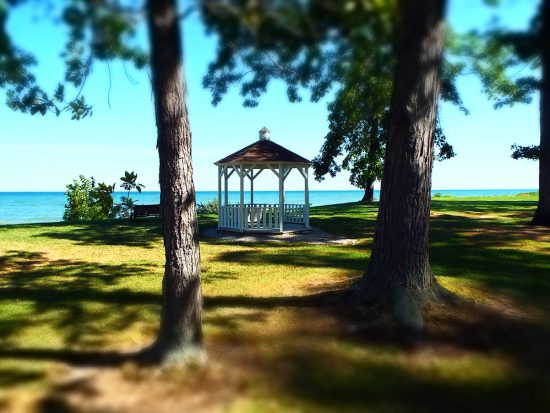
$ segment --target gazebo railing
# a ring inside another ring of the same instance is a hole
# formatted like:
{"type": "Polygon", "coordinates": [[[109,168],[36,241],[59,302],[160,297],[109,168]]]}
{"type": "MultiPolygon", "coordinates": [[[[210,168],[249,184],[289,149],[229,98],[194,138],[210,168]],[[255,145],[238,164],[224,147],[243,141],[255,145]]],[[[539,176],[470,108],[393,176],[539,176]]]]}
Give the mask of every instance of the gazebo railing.
{"type": "MultiPolygon", "coordinates": [[[[269,230],[278,230],[280,217],[279,204],[244,204],[242,210],[239,204],[221,205],[219,211],[219,228],[237,229],[250,230],[248,229],[269,230]]],[[[304,224],[304,204],[284,204],[283,209],[283,222],[289,223],[304,224]]]]}
{"type": "Polygon", "coordinates": [[[243,206],[244,210],[244,229],[279,229],[279,204],[246,204],[243,206]]]}
{"type": "Polygon", "coordinates": [[[284,204],[284,222],[295,223],[304,223],[304,204],[284,204]]]}
{"type": "Polygon", "coordinates": [[[218,218],[219,222],[218,226],[221,228],[240,229],[241,227],[241,219],[242,217],[241,212],[240,205],[225,205],[219,207],[218,218]]]}

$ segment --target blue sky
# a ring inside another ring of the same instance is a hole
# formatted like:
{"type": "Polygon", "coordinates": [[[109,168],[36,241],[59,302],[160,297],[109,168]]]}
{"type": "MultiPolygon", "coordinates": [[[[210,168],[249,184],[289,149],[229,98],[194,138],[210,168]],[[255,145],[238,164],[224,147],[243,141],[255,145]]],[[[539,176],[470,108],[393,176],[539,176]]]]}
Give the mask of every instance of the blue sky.
{"type": "MultiPolygon", "coordinates": [[[[72,121],[67,117],[33,116],[15,113],[0,103],[0,191],[63,191],[66,184],[79,175],[94,176],[98,181],[116,182],[125,170],[135,170],[147,190],[158,190],[158,156],[155,148],[156,132],[149,78],[146,73],[126,68],[133,81],[129,80],[121,63],[110,63],[111,89],[109,94],[109,72],[106,64],[97,64],[85,90],[86,99],[95,105],[93,117],[78,122],[72,121]]],[[[196,15],[184,21],[185,66],[189,91],[189,105],[193,138],[196,190],[215,190],[217,183],[215,161],[257,139],[257,130],[266,125],[274,141],[308,158],[312,158],[317,154],[327,130],[327,105],[331,96],[314,105],[306,100],[298,104],[289,104],[282,84],[273,83],[257,108],[243,108],[237,90],[232,90],[216,108],[211,105],[209,92],[201,88],[201,80],[215,52],[215,38],[205,36],[204,29],[196,15]]],[[[538,97],[531,105],[520,105],[496,111],[480,92],[480,84],[475,78],[467,77],[459,81],[460,92],[471,114],[466,116],[449,106],[442,106],[441,121],[446,135],[458,154],[455,159],[435,163],[432,188],[437,189],[469,189],[534,188],[538,187],[538,167],[536,162],[511,160],[509,151],[512,144],[537,144],[539,139],[538,97]]],[[[20,7],[11,17],[8,28],[19,45],[35,54],[40,62],[36,72],[44,85],[54,85],[62,75],[63,69],[58,55],[65,39],[60,28],[51,24],[33,1],[30,6],[20,7]]],[[[526,26],[535,9],[536,2],[529,0],[502,0],[503,7],[496,9],[485,7],[482,0],[451,0],[448,14],[450,25],[456,30],[483,28],[497,10],[500,19],[508,25],[520,28],[526,26]]],[[[353,189],[345,172],[335,178],[309,184],[314,190],[353,189]]],[[[276,190],[276,178],[263,173],[255,187],[259,190],[276,190]]],[[[296,171],[287,180],[287,189],[302,189],[303,181],[296,171]]]]}

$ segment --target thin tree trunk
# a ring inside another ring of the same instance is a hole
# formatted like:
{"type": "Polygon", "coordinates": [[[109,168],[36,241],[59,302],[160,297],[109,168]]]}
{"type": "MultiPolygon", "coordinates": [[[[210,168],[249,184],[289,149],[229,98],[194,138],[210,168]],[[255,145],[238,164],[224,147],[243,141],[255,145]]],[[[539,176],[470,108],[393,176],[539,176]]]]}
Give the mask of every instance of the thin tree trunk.
{"type": "Polygon", "coordinates": [[[365,202],[366,203],[375,201],[374,200],[374,190],[372,182],[371,184],[367,183],[367,187],[365,188],[364,189],[364,194],[362,199],[361,202],[365,202]]]}
{"type": "Polygon", "coordinates": [[[545,0],[543,4],[542,17],[542,38],[541,42],[542,50],[542,78],[540,96],[540,147],[539,170],[539,199],[537,209],[532,221],[532,225],[539,225],[550,226],[550,44],[548,40],[550,37],[550,0],[545,0]]]}
{"type": "Polygon", "coordinates": [[[162,286],[163,301],[158,339],[149,352],[149,356],[163,362],[179,362],[203,357],[202,332],[202,300],[198,230],[191,150],[191,134],[186,103],[186,88],[183,74],[182,51],[178,14],[175,0],[148,0],[148,21],[151,49],[151,66],[158,138],[157,143],[160,163],[161,210],[166,263],[162,286]]]}
{"type": "Polygon", "coordinates": [[[373,171],[378,160],[380,145],[381,145],[379,131],[378,118],[374,116],[369,118],[370,130],[370,140],[367,157],[367,168],[364,174],[367,176],[366,183],[364,190],[364,195],[361,202],[374,202],[374,190],[373,186],[376,174],[373,171]]]}
{"type": "Polygon", "coordinates": [[[443,49],[445,0],[406,0],[401,3],[401,23],[397,46],[397,62],[391,106],[389,138],[387,144],[379,212],[375,230],[374,243],[370,262],[366,273],[355,286],[356,297],[362,302],[377,302],[390,306],[399,322],[409,327],[418,328],[423,326],[422,307],[429,300],[439,297],[442,290],[438,285],[429,265],[428,243],[431,179],[436,111],[440,85],[440,69],[443,49]]]}

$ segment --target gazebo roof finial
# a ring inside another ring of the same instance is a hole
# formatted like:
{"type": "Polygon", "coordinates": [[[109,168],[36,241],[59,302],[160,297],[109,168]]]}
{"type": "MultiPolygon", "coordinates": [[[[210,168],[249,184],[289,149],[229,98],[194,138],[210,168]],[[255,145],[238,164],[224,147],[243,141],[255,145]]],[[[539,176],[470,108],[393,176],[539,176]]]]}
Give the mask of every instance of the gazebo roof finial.
{"type": "Polygon", "coordinates": [[[261,163],[272,163],[277,164],[281,162],[287,165],[291,164],[297,167],[299,163],[299,167],[310,166],[311,162],[307,159],[270,140],[270,131],[264,127],[259,132],[259,140],[219,160],[215,164],[220,166],[227,165],[247,164],[254,165],[261,163]]]}
{"type": "Polygon", "coordinates": [[[263,127],[259,132],[259,140],[269,140],[270,138],[270,130],[265,127],[263,127]]]}

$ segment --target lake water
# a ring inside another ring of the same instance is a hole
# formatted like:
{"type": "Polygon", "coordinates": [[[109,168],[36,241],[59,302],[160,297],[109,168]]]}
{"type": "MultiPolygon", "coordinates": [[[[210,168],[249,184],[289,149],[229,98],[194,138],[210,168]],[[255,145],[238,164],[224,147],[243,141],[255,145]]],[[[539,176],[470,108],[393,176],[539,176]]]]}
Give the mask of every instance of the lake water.
{"type": "MultiPolygon", "coordinates": [[[[0,224],[51,222],[57,222],[62,220],[66,199],[63,192],[0,192],[0,224]]],[[[360,201],[364,191],[356,190],[345,190],[343,191],[310,191],[310,203],[314,206],[360,201]]],[[[518,193],[536,191],[536,189],[507,189],[493,190],[433,190],[432,194],[438,193],[445,195],[464,197],[469,196],[486,196],[513,195],[518,193]]],[[[278,203],[278,191],[254,191],[254,203],[278,203]]],[[[138,204],[158,204],[160,192],[144,192],[140,195],[135,192],[132,197],[138,200],[138,204]]],[[[304,203],[304,191],[285,191],[285,203],[304,203]]],[[[217,198],[217,191],[198,191],[197,196],[197,202],[202,203],[217,198]]],[[[230,203],[235,203],[239,201],[239,191],[230,191],[229,196],[230,203]]],[[[120,192],[115,192],[115,200],[126,193],[120,192]]],[[[249,202],[249,193],[245,192],[245,202],[249,202]]],[[[379,198],[379,191],[375,191],[375,198],[379,198]]]]}

